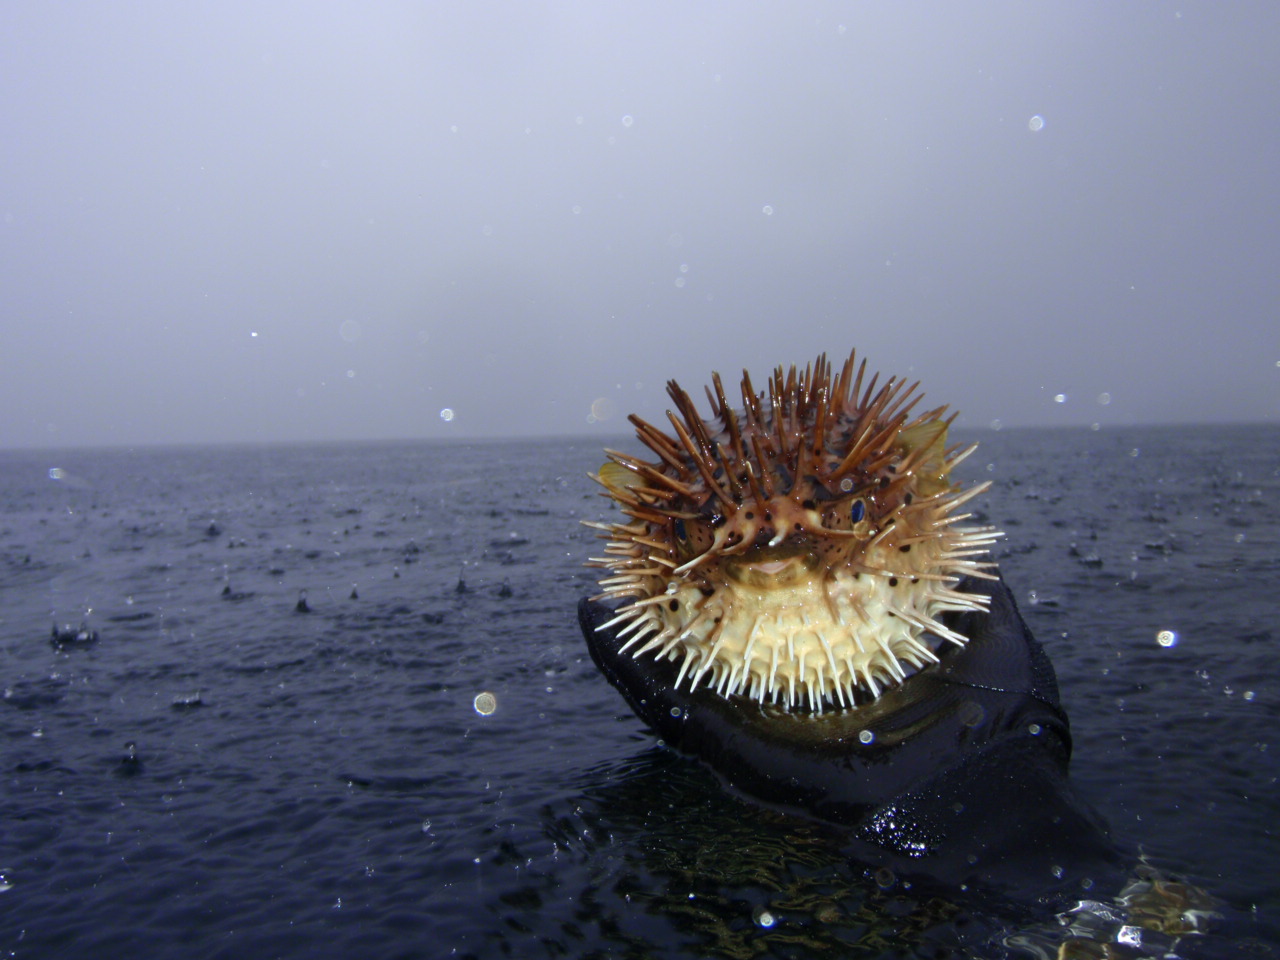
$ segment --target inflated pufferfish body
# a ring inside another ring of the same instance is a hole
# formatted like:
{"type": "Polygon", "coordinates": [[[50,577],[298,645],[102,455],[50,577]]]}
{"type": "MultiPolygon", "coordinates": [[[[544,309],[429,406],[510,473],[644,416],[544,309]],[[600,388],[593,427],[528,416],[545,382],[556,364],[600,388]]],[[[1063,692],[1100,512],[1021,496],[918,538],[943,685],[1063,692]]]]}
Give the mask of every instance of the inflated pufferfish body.
{"type": "Polygon", "coordinates": [[[953,589],[963,575],[994,578],[992,561],[979,559],[1000,533],[991,527],[966,526],[956,510],[990,486],[985,483],[963,491],[949,481],[950,470],[977,446],[948,451],[946,406],[912,417],[918,386],[892,377],[877,390],[878,375],[864,385],[865,368],[852,353],[836,377],[824,354],[802,371],[775,369],[766,398],[743,372],[741,412],[731,409],[717,373],[708,392],[713,420],[703,421],[687,393],[671,380],[667,389],[678,410],[668,413],[675,436],[631,415],[638,437],[658,458],[650,461],[612,450],[596,478],[629,519],[621,523],[589,524],[605,532],[606,554],[589,562],[607,570],[598,599],[623,599],[616,617],[601,626],[630,636],[624,648],[681,662],[676,687],[688,677],[691,689],[704,680],[719,693],[815,710],[864,702],[936,660],[941,640],[963,645],[967,639],[939,622],[945,611],[984,610],[988,599],[953,589]]]}

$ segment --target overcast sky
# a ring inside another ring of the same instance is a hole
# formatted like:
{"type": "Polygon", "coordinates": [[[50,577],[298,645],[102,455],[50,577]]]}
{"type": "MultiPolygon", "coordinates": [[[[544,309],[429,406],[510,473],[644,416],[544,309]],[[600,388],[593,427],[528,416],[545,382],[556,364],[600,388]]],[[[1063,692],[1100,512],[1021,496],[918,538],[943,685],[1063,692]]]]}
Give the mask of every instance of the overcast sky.
{"type": "Polygon", "coordinates": [[[9,3],[0,4],[0,447],[622,432],[626,412],[662,418],[668,377],[700,392],[713,368],[730,377],[858,348],[876,369],[921,379],[929,400],[958,408],[968,426],[1280,419],[1280,3],[1259,2],[865,3],[9,3]]]}

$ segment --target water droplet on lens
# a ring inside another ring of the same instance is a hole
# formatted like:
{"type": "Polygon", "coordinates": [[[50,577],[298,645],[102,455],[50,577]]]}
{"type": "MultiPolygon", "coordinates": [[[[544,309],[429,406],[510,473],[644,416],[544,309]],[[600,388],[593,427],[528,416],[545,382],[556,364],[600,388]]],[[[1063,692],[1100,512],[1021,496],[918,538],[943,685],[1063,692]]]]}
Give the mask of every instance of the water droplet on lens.
{"type": "Polygon", "coordinates": [[[485,691],[476,695],[473,704],[475,711],[482,716],[488,716],[493,714],[496,710],[497,703],[495,694],[491,692],[485,691]]]}
{"type": "Polygon", "coordinates": [[[869,744],[873,743],[875,739],[875,735],[873,731],[865,729],[859,732],[858,739],[863,744],[869,744]]]}
{"type": "Polygon", "coordinates": [[[757,907],[753,912],[753,922],[758,926],[765,929],[771,928],[776,922],[774,915],[764,907],[757,907]]]}

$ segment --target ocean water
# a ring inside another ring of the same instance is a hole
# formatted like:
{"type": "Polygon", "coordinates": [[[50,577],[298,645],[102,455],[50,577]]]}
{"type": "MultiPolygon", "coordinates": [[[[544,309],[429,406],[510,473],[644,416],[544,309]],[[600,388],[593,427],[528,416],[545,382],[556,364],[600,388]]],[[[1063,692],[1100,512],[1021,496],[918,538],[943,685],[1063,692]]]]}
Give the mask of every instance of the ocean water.
{"type": "MultiPolygon", "coordinates": [[[[707,772],[657,745],[592,665],[577,629],[575,602],[593,590],[594,534],[577,522],[609,515],[585,474],[602,460],[595,440],[0,453],[0,954],[12,957],[668,957],[1029,955],[1016,944],[1050,942],[1062,904],[994,904],[919,882],[888,882],[842,856],[833,830],[728,795],[707,772]],[[52,625],[69,628],[67,643],[52,643],[52,625]],[[97,641],[74,639],[82,621],[97,641]]],[[[1207,935],[1176,946],[1182,956],[1273,956],[1280,952],[1280,672],[1276,671],[1280,569],[1280,430],[1270,427],[1006,431],[985,434],[964,475],[995,481],[979,508],[1007,532],[997,556],[1030,626],[1052,655],[1075,737],[1073,780],[1147,863],[1210,892],[1222,913],[1207,935]]]]}

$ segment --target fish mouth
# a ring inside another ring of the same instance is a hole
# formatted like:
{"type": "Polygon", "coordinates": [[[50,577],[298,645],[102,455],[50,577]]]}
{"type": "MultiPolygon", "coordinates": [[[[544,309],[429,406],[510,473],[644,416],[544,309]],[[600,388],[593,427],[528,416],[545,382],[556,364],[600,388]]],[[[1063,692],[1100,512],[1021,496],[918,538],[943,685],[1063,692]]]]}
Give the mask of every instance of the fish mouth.
{"type": "Polygon", "coordinates": [[[724,560],[723,567],[729,579],[741,584],[759,589],[790,586],[813,576],[820,566],[819,558],[802,544],[785,544],[777,547],[764,547],[751,550],[744,554],[729,557],[724,560]]]}

